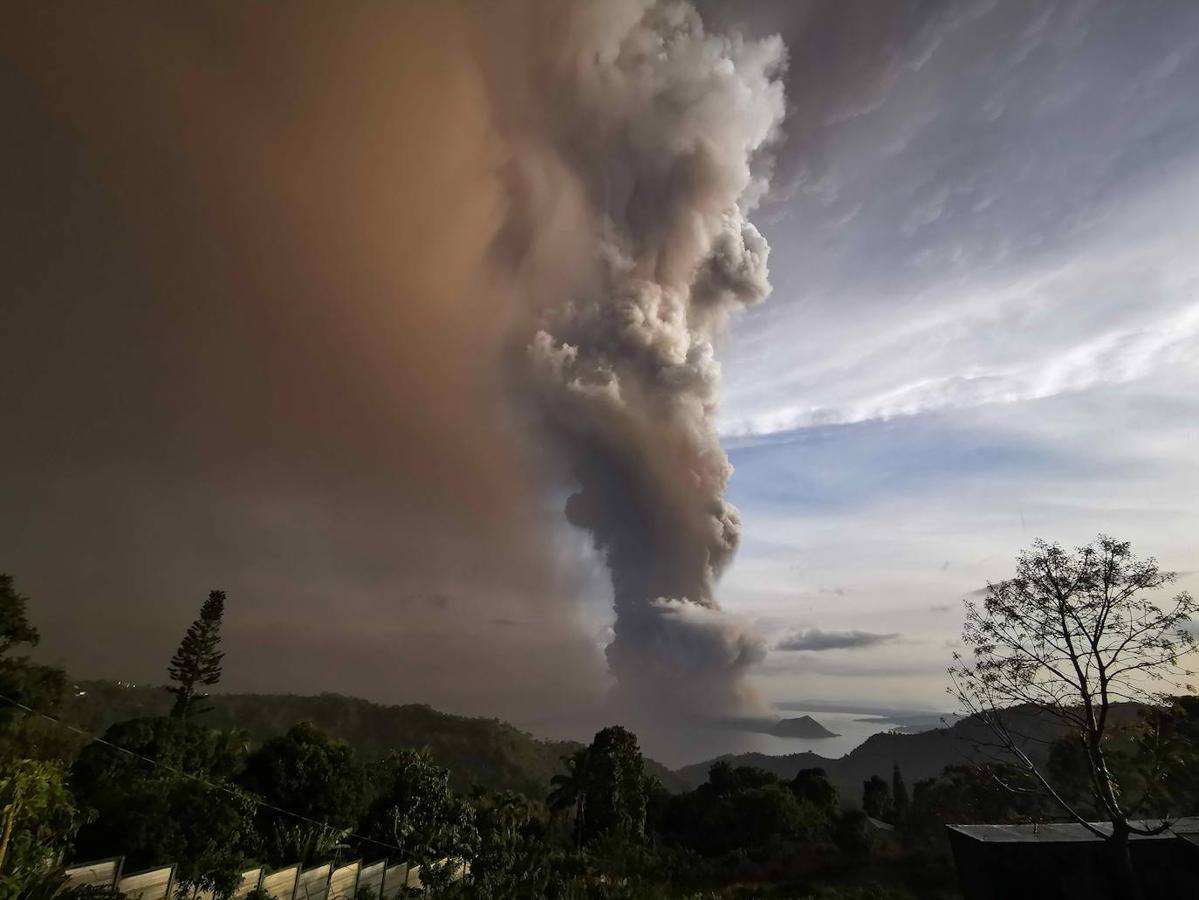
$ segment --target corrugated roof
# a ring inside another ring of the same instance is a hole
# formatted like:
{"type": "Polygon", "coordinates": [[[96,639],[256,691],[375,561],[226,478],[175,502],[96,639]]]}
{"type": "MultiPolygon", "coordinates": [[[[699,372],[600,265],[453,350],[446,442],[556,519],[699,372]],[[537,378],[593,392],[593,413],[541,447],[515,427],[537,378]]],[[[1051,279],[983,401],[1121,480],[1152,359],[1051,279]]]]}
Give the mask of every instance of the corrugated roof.
{"type": "MultiPolygon", "coordinates": [[[[1097,836],[1079,823],[1045,823],[1037,825],[1030,824],[1010,825],[947,825],[949,829],[978,841],[1007,843],[1054,842],[1083,842],[1100,840],[1097,836]]],[[[1131,840],[1173,839],[1184,835],[1193,842],[1199,832],[1199,817],[1188,817],[1175,820],[1167,831],[1155,836],[1131,835],[1131,840]]],[[[1160,826],[1161,820],[1147,820],[1131,823],[1140,828],[1154,828],[1160,826]]],[[[1105,823],[1092,823],[1100,832],[1110,833],[1112,825],[1105,823]]]]}

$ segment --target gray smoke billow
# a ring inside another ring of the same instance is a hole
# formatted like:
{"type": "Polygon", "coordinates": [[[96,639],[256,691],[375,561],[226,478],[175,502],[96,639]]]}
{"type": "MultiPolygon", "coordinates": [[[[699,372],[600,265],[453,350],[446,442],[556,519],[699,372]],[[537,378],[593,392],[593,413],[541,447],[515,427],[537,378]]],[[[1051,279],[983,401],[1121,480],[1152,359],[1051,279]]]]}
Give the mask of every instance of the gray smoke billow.
{"type": "Polygon", "coordinates": [[[720,610],[714,586],[737,549],[741,527],[738,511],[723,498],[732,469],[713,426],[721,372],[715,349],[731,313],[762,301],[768,295],[767,242],[746,216],[766,188],[771,143],[776,139],[785,109],[781,76],[786,54],[779,38],[758,41],[707,33],[697,12],[686,3],[629,2],[576,6],[577,17],[559,23],[554,52],[534,65],[549,113],[541,125],[543,148],[583,195],[589,211],[581,272],[558,297],[544,301],[526,357],[538,408],[577,485],[564,510],[570,523],[588,530],[611,571],[616,617],[607,656],[620,698],[636,708],[720,715],[745,706],[742,674],[765,653],[763,641],[745,624],[720,610]]]}
{"type": "Polygon", "coordinates": [[[617,618],[607,660],[629,705],[719,712],[737,704],[740,674],[762,653],[762,642],[717,607],[713,585],[737,548],[739,521],[723,498],[730,470],[711,427],[719,374],[714,348],[730,314],[767,294],[766,243],[745,217],[765,188],[770,147],[783,114],[782,44],[708,33],[689,4],[642,0],[448,0],[344,5],[300,0],[280,16],[272,7],[201,0],[186,4],[79,5],[65,18],[48,4],[18,4],[0,30],[0,54],[18,77],[0,80],[19,140],[1,144],[21,221],[21,240],[0,243],[0,265],[17,288],[5,360],[19,377],[0,378],[0,399],[22,425],[0,448],[0,495],[20,528],[0,533],[9,561],[47,605],[49,651],[103,676],[153,678],[159,664],[142,647],[169,640],[215,571],[241,611],[229,631],[231,688],[331,690],[513,718],[594,707],[603,661],[576,603],[592,582],[557,541],[562,516],[544,505],[546,482],[566,475],[575,486],[566,515],[590,533],[612,572],[617,618]],[[117,603],[159,611],[134,630],[108,613],[117,603]],[[92,548],[67,566],[56,547],[92,548]],[[97,347],[122,346],[122,353],[97,365],[97,347]],[[60,240],[65,210],[79,239],[60,240]],[[124,115],[129,96],[139,97],[139,115],[124,115]]]}

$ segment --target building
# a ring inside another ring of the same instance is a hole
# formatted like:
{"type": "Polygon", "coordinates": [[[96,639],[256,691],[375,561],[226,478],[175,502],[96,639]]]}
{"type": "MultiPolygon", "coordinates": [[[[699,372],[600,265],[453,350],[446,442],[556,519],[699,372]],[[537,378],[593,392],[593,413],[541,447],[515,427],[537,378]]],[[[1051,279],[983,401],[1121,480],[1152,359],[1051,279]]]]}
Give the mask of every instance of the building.
{"type": "MultiPolygon", "coordinates": [[[[947,825],[961,888],[966,900],[1093,900],[1110,896],[1111,866],[1105,842],[1077,822],[1031,825],[947,825]]],[[[1181,900],[1199,897],[1199,817],[1176,820],[1166,832],[1150,837],[1133,835],[1130,839],[1130,854],[1144,888],[1146,900],[1181,900]]],[[[1110,834],[1110,823],[1099,823],[1095,827],[1110,834]]],[[[1144,827],[1156,827],[1160,822],[1136,823],[1144,827]]]]}

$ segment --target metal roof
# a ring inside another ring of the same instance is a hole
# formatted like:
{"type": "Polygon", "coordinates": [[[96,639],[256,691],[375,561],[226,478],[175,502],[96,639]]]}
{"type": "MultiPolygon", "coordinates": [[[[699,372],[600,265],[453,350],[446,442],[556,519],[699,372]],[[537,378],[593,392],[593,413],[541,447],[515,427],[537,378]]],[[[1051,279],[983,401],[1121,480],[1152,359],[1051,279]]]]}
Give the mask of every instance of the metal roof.
{"type": "MultiPolygon", "coordinates": [[[[946,825],[949,829],[977,841],[1000,843],[1045,843],[1098,841],[1098,837],[1079,823],[1059,823],[1007,825],[946,825]]],[[[1184,836],[1193,843],[1199,830],[1199,817],[1188,817],[1174,820],[1169,829],[1159,835],[1151,836],[1132,834],[1130,840],[1172,839],[1184,836]]],[[[1161,826],[1161,820],[1145,820],[1130,823],[1137,827],[1154,828],[1161,826]]],[[[1092,823],[1100,832],[1111,833],[1110,822],[1092,823]]]]}

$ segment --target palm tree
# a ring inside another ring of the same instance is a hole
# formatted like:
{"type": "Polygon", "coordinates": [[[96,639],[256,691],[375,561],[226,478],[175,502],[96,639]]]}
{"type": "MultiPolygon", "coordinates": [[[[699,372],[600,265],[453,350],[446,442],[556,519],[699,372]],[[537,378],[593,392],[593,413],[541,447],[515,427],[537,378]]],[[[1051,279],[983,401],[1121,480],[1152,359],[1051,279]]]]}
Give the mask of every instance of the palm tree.
{"type": "Polygon", "coordinates": [[[566,764],[566,772],[555,774],[551,780],[552,788],[547,800],[550,809],[556,813],[574,807],[574,829],[576,842],[580,847],[584,839],[586,803],[589,775],[589,756],[587,748],[581,748],[570,756],[563,759],[566,764]]]}
{"type": "Polygon", "coordinates": [[[509,846],[515,844],[518,833],[522,827],[534,816],[530,802],[527,798],[512,791],[504,791],[496,797],[493,803],[492,812],[497,828],[503,834],[505,843],[509,846]]]}

